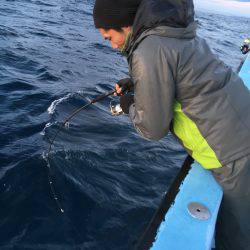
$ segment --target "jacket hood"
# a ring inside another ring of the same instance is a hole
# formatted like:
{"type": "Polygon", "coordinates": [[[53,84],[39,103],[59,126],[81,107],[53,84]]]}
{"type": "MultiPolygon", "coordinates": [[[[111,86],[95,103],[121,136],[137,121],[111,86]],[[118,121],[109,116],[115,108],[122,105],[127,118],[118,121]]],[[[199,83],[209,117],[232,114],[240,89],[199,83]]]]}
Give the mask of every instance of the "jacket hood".
{"type": "Polygon", "coordinates": [[[168,26],[178,28],[183,28],[187,27],[190,23],[194,21],[194,8],[192,0],[143,0],[138,8],[133,25],[133,35],[135,38],[139,35],[145,30],[159,26],[168,26]]]}
{"type": "Polygon", "coordinates": [[[126,47],[126,55],[130,54],[139,42],[147,36],[152,34],[158,35],[177,38],[193,38],[196,34],[196,27],[197,25],[194,21],[194,8],[192,0],[143,0],[138,8],[133,25],[133,32],[129,42],[126,47]]]}

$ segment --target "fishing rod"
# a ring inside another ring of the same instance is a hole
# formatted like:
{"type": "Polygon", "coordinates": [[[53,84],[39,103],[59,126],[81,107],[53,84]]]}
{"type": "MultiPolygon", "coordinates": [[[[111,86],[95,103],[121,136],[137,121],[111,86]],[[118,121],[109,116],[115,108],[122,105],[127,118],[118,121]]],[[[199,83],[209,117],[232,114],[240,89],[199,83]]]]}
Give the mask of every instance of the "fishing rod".
{"type": "Polygon", "coordinates": [[[56,194],[56,191],[53,183],[52,176],[51,165],[50,167],[49,159],[52,148],[53,145],[57,137],[60,133],[63,127],[76,115],[83,110],[87,108],[93,104],[102,100],[116,93],[116,90],[112,90],[112,91],[103,94],[90,101],[90,102],[73,111],[71,115],[65,119],[61,125],[56,132],[53,138],[50,142],[50,143],[47,154],[45,156],[45,160],[47,163],[47,172],[50,188],[53,198],[55,201],[57,205],[57,206],[61,212],[62,213],[64,213],[64,209],[62,207],[61,203],[56,194]]]}

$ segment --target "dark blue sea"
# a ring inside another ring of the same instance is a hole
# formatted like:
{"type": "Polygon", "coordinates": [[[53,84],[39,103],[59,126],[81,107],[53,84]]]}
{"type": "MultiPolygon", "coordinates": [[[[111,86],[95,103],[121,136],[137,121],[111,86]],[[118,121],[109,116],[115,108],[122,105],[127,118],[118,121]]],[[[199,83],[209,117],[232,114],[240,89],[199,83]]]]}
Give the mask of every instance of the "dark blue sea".
{"type": "MultiPolygon", "coordinates": [[[[146,141],[137,134],[126,116],[113,117],[109,111],[109,102],[115,98],[108,98],[78,114],[58,136],[52,150],[50,157],[51,176],[58,199],[65,212],[61,213],[52,195],[48,179],[47,163],[44,158],[51,140],[64,119],[71,114],[73,110],[87,103],[93,98],[112,89],[116,81],[128,75],[127,62],[121,55],[110,48],[108,43],[104,42],[93,26],[92,16],[93,0],[1,0],[0,11],[0,234],[0,250],[26,250],[101,249],[132,249],[135,243],[154,213],[168,188],[181,166],[186,154],[171,135],[160,142],[146,141]]],[[[199,23],[199,35],[206,38],[214,51],[221,59],[236,70],[243,57],[238,49],[244,38],[250,35],[250,19],[197,12],[199,23]]]]}

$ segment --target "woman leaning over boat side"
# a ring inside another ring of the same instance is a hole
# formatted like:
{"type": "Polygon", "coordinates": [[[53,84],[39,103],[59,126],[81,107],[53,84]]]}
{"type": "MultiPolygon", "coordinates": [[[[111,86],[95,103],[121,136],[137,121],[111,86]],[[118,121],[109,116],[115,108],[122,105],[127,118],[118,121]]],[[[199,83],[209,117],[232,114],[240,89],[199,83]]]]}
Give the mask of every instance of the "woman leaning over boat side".
{"type": "Polygon", "coordinates": [[[118,93],[125,89],[133,91],[134,95],[127,94],[120,96],[120,104],[125,114],[129,114],[130,118],[139,134],[146,138],[153,140],[159,140],[168,134],[169,130],[176,136],[191,156],[205,168],[211,170],[216,179],[223,188],[224,194],[216,229],[216,249],[244,250],[250,248],[250,111],[250,92],[236,73],[235,73],[212,53],[205,40],[200,38],[196,34],[197,24],[194,19],[194,9],[192,0],[96,0],[93,14],[95,26],[100,32],[104,39],[109,40],[113,49],[119,49],[129,62],[130,78],[119,81],[116,87],[118,93]]]}

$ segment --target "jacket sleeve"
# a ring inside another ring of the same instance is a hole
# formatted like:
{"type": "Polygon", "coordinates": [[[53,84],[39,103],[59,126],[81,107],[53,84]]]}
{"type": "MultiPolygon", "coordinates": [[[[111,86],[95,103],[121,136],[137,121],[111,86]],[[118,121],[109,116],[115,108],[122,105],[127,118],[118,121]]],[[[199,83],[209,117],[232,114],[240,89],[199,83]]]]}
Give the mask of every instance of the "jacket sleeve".
{"type": "Polygon", "coordinates": [[[175,86],[173,65],[172,67],[168,62],[167,53],[157,46],[151,46],[156,49],[141,49],[139,48],[134,51],[130,64],[130,73],[135,85],[135,97],[134,95],[135,102],[130,106],[129,113],[131,119],[136,129],[142,136],[152,140],[159,140],[165,136],[166,136],[169,131],[170,124],[173,117],[173,106],[175,95],[175,86]]]}

